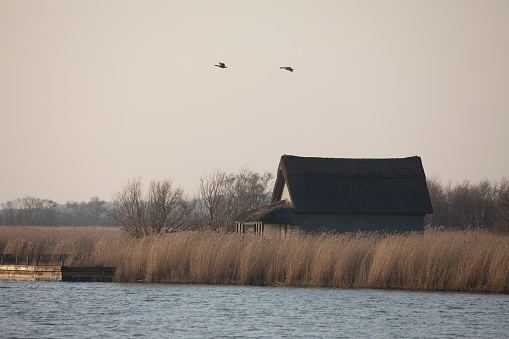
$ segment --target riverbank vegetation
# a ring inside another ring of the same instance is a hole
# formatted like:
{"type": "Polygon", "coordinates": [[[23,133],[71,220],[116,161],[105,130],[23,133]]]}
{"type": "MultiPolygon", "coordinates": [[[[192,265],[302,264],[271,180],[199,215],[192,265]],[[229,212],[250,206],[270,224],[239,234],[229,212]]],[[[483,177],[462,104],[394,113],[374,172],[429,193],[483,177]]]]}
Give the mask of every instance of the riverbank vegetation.
{"type": "Polygon", "coordinates": [[[44,254],[68,254],[65,265],[84,266],[116,266],[116,282],[172,283],[185,284],[227,284],[343,288],[403,289],[407,290],[509,293],[509,236],[481,230],[430,230],[405,234],[383,234],[369,233],[309,235],[294,233],[284,236],[266,234],[262,236],[251,234],[241,235],[208,231],[183,231],[136,238],[117,228],[83,227],[0,227],[0,253],[18,255],[22,257],[44,254]]]}

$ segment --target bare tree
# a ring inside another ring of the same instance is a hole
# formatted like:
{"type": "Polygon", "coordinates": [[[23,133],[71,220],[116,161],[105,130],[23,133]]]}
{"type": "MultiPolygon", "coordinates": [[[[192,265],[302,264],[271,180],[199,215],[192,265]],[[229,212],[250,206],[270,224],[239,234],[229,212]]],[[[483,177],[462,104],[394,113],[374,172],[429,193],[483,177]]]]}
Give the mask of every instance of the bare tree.
{"type": "Polygon", "coordinates": [[[219,229],[222,225],[226,224],[229,217],[232,213],[232,205],[230,200],[231,196],[231,187],[235,180],[233,175],[216,169],[216,171],[210,175],[206,175],[200,179],[200,194],[205,210],[206,225],[215,230],[219,229]]]}
{"type": "Polygon", "coordinates": [[[186,217],[190,214],[190,206],[185,199],[183,191],[180,187],[173,188],[172,182],[168,180],[156,181],[151,181],[147,195],[144,194],[140,178],[130,179],[124,189],[114,195],[113,200],[114,206],[112,210],[112,216],[118,225],[134,237],[141,237],[149,235],[176,231],[184,229],[188,226],[186,217]]]}
{"type": "Polygon", "coordinates": [[[200,191],[201,203],[203,204],[205,224],[210,228],[215,230],[230,231],[234,230],[234,218],[239,214],[258,207],[268,203],[270,198],[269,195],[273,174],[268,172],[260,174],[245,167],[236,173],[227,173],[223,171],[217,170],[213,174],[203,176],[200,181],[200,191]]]}
{"type": "Polygon", "coordinates": [[[471,187],[469,205],[471,213],[471,223],[474,228],[492,228],[494,221],[494,217],[496,206],[496,199],[497,185],[492,183],[487,180],[483,180],[477,184],[471,187]]]}
{"type": "Polygon", "coordinates": [[[60,216],[59,220],[62,225],[73,226],[93,226],[108,225],[108,211],[106,202],[97,197],[93,197],[87,202],[67,201],[60,209],[60,216]]]}
{"type": "Polygon", "coordinates": [[[106,206],[106,202],[102,200],[99,197],[95,196],[90,198],[89,202],[86,203],[85,208],[86,213],[87,217],[87,224],[95,226],[104,225],[104,220],[107,216],[108,210],[106,206]]]}
{"type": "Polygon", "coordinates": [[[15,205],[13,201],[9,201],[4,204],[2,204],[1,217],[2,226],[3,225],[12,225],[10,226],[18,225],[16,221],[16,212],[15,205]]]}
{"type": "Polygon", "coordinates": [[[431,176],[426,180],[429,193],[431,201],[433,208],[433,213],[425,215],[425,225],[434,226],[441,225],[439,226],[449,225],[448,210],[448,205],[446,189],[442,185],[438,176],[431,176]]]}
{"type": "Polygon", "coordinates": [[[499,232],[504,232],[509,233],[509,179],[506,179],[501,182],[497,196],[496,203],[496,208],[494,225],[494,229],[499,232]]]}
{"type": "Polygon", "coordinates": [[[85,226],[86,222],[85,207],[84,209],[85,204],[84,202],[80,203],[76,201],[67,201],[61,208],[61,216],[60,221],[63,225],[70,226],[85,226]]]}

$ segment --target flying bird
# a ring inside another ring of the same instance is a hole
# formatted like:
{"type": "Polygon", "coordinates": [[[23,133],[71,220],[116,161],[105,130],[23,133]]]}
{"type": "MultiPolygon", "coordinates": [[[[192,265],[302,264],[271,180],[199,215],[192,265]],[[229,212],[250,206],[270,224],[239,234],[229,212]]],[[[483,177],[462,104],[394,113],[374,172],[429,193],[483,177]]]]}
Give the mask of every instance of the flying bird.
{"type": "Polygon", "coordinates": [[[224,63],[220,62],[219,63],[218,65],[213,65],[223,69],[226,68],[227,68],[224,63]]]}
{"type": "Polygon", "coordinates": [[[280,67],[280,69],[284,69],[288,71],[293,72],[294,69],[292,67],[286,66],[284,67],[280,67]]]}

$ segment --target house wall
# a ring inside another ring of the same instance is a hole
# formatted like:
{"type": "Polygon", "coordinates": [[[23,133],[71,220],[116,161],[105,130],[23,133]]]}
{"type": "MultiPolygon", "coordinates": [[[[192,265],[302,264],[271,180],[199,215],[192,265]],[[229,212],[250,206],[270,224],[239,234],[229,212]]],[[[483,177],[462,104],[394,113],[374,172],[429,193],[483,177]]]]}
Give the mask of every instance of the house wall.
{"type": "Polygon", "coordinates": [[[423,231],[423,225],[424,215],[299,215],[299,229],[312,232],[316,232],[328,230],[339,232],[372,231],[407,232],[408,231],[423,231]]]}
{"type": "MultiPolygon", "coordinates": [[[[270,232],[275,231],[279,232],[280,230],[283,231],[284,231],[285,226],[283,223],[282,225],[278,224],[264,224],[264,232],[270,232]]],[[[288,224],[286,227],[287,231],[293,230],[297,230],[300,228],[296,225],[292,225],[288,224]]]]}
{"type": "Polygon", "coordinates": [[[287,200],[291,201],[291,199],[288,188],[286,182],[285,182],[282,194],[280,200],[287,200]]]}

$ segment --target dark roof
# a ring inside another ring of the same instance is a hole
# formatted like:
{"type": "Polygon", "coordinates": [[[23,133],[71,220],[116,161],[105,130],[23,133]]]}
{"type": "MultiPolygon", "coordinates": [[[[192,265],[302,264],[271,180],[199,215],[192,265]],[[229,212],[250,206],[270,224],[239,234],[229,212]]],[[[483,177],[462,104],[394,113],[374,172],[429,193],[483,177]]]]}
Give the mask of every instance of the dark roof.
{"type": "Polygon", "coordinates": [[[388,214],[418,214],[433,213],[425,176],[420,157],[376,159],[320,158],[283,155],[281,159],[271,202],[279,201],[286,181],[290,195],[296,213],[315,213],[342,214],[359,213],[388,214]]]}
{"type": "Polygon", "coordinates": [[[293,212],[294,212],[292,204],[286,200],[278,201],[266,206],[246,212],[236,217],[236,221],[241,222],[258,222],[284,224],[290,224],[292,221],[293,212]]]}

